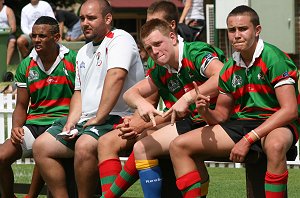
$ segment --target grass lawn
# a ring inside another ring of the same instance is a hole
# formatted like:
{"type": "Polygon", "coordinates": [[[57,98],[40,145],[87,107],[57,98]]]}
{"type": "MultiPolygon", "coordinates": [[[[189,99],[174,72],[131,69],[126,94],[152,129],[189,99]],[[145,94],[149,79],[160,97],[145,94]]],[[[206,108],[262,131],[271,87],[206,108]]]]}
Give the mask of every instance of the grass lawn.
{"type": "MultiPolygon", "coordinates": [[[[208,168],[210,175],[210,184],[208,198],[239,198],[246,197],[244,168],[208,168]]],[[[299,180],[300,176],[300,169],[289,169],[289,179],[288,188],[289,198],[295,198],[299,197],[300,193],[300,184],[299,180]]],[[[15,181],[19,183],[30,183],[32,170],[34,165],[18,165],[14,164],[13,167],[15,175],[15,181]]],[[[124,195],[124,197],[143,197],[142,190],[141,190],[139,182],[136,182],[124,195]]],[[[39,198],[46,198],[46,196],[39,196],[39,198]]],[[[18,197],[19,198],[23,197],[20,194],[18,197]]]]}

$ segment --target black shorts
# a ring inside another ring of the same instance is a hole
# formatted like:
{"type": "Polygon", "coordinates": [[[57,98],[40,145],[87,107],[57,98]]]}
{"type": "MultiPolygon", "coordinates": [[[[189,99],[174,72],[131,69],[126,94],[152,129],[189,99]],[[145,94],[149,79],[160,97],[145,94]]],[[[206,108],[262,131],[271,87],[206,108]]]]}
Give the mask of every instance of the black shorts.
{"type": "MultiPolygon", "coordinates": [[[[242,139],[244,135],[248,133],[252,130],[256,128],[264,122],[264,120],[231,120],[233,121],[228,121],[224,123],[220,124],[220,125],[226,132],[235,143],[236,143],[242,139]]],[[[292,127],[288,126],[285,126],[290,129],[293,135],[293,144],[290,149],[287,153],[287,156],[288,160],[294,160],[295,152],[297,152],[296,145],[295,147],[296,139],[296,138],[293,131],[294,131],[292,127]]],[[[262,147],[261,145],[261,141],[256,141],[256,142],[252,144],[250,150],[253,150],[258,152],[263,153],[262,147]]]]}
{"type": "Polygon", "coordinates": [[[25,124],[25,125],[31,132],[34,137],[35,138],[36,138],[43,133],[50,127],[53,125],[39,125],[29,124],[25,124]]]}
{"type": "Polygon", "coordinates": [[[207,124],[204,122],[193,122],[190,118],[186,118],[175,122],[177,130],[177,131],[179,135],[182,134],[183,134],[192,130],[205,126],[207,124]]]}

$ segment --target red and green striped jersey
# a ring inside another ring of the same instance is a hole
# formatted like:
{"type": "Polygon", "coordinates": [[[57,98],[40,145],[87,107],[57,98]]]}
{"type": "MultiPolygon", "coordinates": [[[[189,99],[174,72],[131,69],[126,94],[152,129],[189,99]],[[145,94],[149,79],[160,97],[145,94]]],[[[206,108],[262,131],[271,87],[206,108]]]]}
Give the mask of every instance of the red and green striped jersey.
{"type": "MultiPolygon", "coordinates": [[[[255,60],[252,66],[247,68],[239,66],[237,64],[232,58],[226,63],[220,73],[219,84],[219,91],[227,93],[231,93],[235,100],[235,105],[233,114],[231,119],[266,119],[281,108],[276,97],[275,91],[275,87],[278,82],[284,80],[293,79],[297,97],[298,105],[298,112],[300,112],[300,99],[298,89],[298,69],[290,58],[286,54],[276,47],[263,41],[264,46],[261,53],[255,60]]],[[[295,131],[299,131],[299,119],[292,124],[295,131]]]]}
{"type": "MultiPolygon", "coordinates": [[[[69,50],[59,55],[62,59],[51,67],[48,71],[44,71],[44,69],[39,66],[36,60],[30,56],[24,59],[20,64],[17,69],[15,77],[17,86],[27,88],[30,98],[30,105],[28,110],[26,124],[47,125],[52,124],[55,119],[67,115],[69,111],[69,104],[74,91],[75,79],[75,68],[76,52],[69,50]]],[[[63,47],[64,50],[67,49],[63,47]]]]}
{"type": "MultiPolygon", "coordinates": [[[[167,109],[171,108],[180,97],[194,88],[192,81],[195,81],[199,85],[203,84],[208,78],[202,73],[208,65],[213,59],[218,58],[222,62],[226,61],[223,51],[206,43],[202,42],[185,42],[179,46],[183,46],[181,64],[181,68],[177,71],[170,69],[166,66],[161,66],[156,64],[152,59],[148,60],[148,67],[150,68],[148,71],[148,75],[152,80],[157,87],[160,95],[164,102],[167,109]]],[[[191,118],[196,122],[203,122],[195,108],[195,104],[191,104],[189,108],[191,110],[192,114],[191,118]]]]}

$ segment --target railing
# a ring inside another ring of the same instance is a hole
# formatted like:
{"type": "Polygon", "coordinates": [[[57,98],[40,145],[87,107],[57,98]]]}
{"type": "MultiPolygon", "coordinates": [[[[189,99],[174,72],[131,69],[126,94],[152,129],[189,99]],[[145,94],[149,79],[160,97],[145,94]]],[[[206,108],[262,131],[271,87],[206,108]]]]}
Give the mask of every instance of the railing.
{"type": "MultiPolygon", "coordinates": [[[[0,93],[0,144],[2,144],[6,139],[10,137],[10,133],[12,126],[12,112],[13,112],[16,101],[13,97],[12,94],[4,94],[0,93]]],[[[216,161],[206,161],[207,168],[208,167],[221,167],[238,168],[245,167],[243,163],[222,162],[216,161]]],[[[288,167],[291,168],[300,168],[299,147],[299,143],[297,143],[298,152],[298,156],[297,156],[295,161],[288,161],[288,167]]],[[[33,158],[24,158],[26,159],[21,159],[16,162],[16,164],[34,164],[34,162],[33,158]]],[[[121,161],[125,162],[128,159],[125,157],[120,157],[121,161]]]]}

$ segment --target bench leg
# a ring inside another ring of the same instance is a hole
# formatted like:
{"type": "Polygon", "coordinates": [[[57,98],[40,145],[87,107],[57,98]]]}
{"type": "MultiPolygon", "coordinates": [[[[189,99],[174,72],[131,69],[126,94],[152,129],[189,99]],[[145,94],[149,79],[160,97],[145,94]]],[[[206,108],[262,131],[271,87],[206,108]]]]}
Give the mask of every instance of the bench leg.
{"type": "Polygon", "coordinates": [[[176,185],[176,178],[172,167],[173,167],[171,160],[168,158],[162,158],[164,159],[159,159],[159,165],[162,171],[163,181],[162,186],[162,190],[161,197],[168,197],[177,198],[181,198],[182,196],[181,192],[179,191],[176,185]]]}
{"type": "Polygon", "coordinates": [[[264,182],[266,169],[267,169],[267,161],[265,156],[261,156],[256,163],[247,163],[245,164],[246,172],[246,179],[247,197],[250,198],[264,198],[265,196],[264,182]]]}

